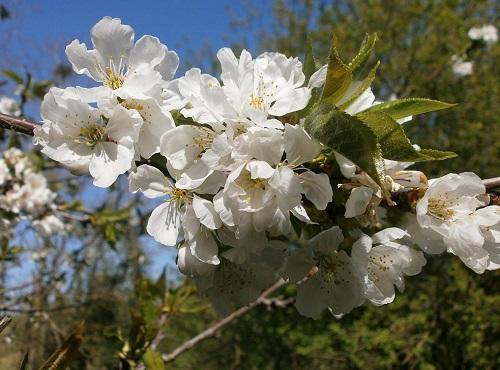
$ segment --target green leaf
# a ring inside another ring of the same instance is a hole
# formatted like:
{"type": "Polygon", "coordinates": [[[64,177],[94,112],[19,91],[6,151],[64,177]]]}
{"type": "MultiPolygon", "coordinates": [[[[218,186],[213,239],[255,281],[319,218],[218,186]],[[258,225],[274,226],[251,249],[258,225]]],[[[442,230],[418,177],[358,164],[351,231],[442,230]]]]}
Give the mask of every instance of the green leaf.
{"type": "Polygon", "coordinates": [[[380,64],[379,60],[375,65],[370,71],[367,76],[360,84],[348,100],[344,103],[339,106],[339,110],[344,110],[348,108],[362,93],[370,87],[375,78],[376,74],[376,72],[380,64]]]}
{"type": "Polygon", "coordinates": [[[350,69],[340,58],[336,45],[336,39],[334,38],[331,45],[326,78],[321,100],[335,105],[343,96],[349,87],[352,81],[352,73],[350,69]]]}
{"type": "Polygon", "coordinates": [[[2,69],[1,71],[0,69],[0,74],[8,78],[18,84],[23,84],[23,78],[20,76],[14,71],[6,69],[2,69]]]}
{"type": "Polygon", "coordinates": [[[29,351],[27,351],[23,357],[23,359],[20,366],[19,370],[28,370],[29,358],[29,351]]]}
{"type": "Polygon", "coordinates": [[[363,122],[359,119],[336,109],[330,104],[321,102],[305,120],[305,129],[312,136],[324,144],[330,147],[353,162],[366,172],[383,190],[385,195],[389,196],[384,184],[384,165],[380,148],[375,133],[363,122]]]}
{"type": "Polygon", "coordinates": [[[378,111],[383,112],[396,120],[402,118],[425,113],[449,108],[455,106],[456,104],[447,103],[429,99],[421,98],[409,98],[407,99],[400,99],[389,101],[373,106],[365,111],[373,112],[378,111]]]}
{"type": "Polygon", "coordinates": [[[315,71],[316,69],[316,65],[313,53],[312,45],[311,41],[308,37],[305,44],[306,45],[306,49],[304,55],[303,74],[304,72],[305,78],[305,84],[307,84],[308,83],[310,78],[315,71]]]}
{"type": "Polygon", "coordinates": [[[398,161],[417,162],[425,161],[440,160],[456,157],[456,154],[452,152],[443,152],[435,150],[427,150],[417,151],[412,145],[400,124],[387,114],[383,112],[371,112],[367,111],[357,115],[366,125],[370,127],[375,134],[382,151],[382,155],[384,158],[398,161]]]}
{"type": "Polygon", "coordinates": [[[38,370],[61,370],[65,369],[78,352],[78,350],[83,340],[82,334],[84,327],[84,322],[82,321],[71,335],[67,339],[58,350],[53,353],[49,358],[38,370]]]}
{"type": "Polygon", "coordinates": [[[143,357],[143,360],[146,366],[146,370],[164,370],[166,369],[163,361],[160,354],[157,352],[149,350],[147,350],[143,357]]]}
{"type": "Polygon", "coordinates": [[[364,39],[360,48],[357,54],[349,64],[349,66],[352,72],[353,73],[362,68],[365,63],[368,59],[378,39],[377,34],[373,33],[374,34],[367,34],[364,39]]]}

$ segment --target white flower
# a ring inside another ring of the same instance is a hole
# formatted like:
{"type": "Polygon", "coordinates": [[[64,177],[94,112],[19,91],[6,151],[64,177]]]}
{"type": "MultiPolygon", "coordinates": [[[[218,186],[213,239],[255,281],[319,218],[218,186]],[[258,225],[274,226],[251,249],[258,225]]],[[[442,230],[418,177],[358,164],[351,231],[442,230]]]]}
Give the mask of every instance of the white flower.
{"type": "Polygon", "coordinates": [[[464,77],[472,74],[473,72],[473,66],[474,68],[473,62],[467,61],[460,57],[453,54],[452,59],[452,69],[454,74],[460,77],[464,77]]]}
{"type": "Polygon", "coordinates": [[[300,205],[302,187],[298,177],[289,167],[279,167],[275,169],[265,162],[254,160],[240,166],[229,175],[223,190],[214,196],[214,205],[222,220],[228,226],[235,226],[237,230],[237,237],[242,238],[253,230],[259,232],[268,230],[278,234],[286,234],[291,228],[289,213],[292,209],[300,205]]]}
{"type": "Polygon", "coordinates": [[[274,53],[263,53],[255,59],[244,49],[238,59],[229,48],[222,48],[217,54],[222,70],[221,76],[222,84],[214,77],[204,74],[198,69],[189,70],[184,76],[169,84],[164,94],[168,106],[177,109],[183,108],[180,112],[186,117],[191,117],[197,122],[211,125],[237,123],[246,127],[255,125],[264,128],[283,129],[283,124],[272,117],[278,117],[303,109],[307,104],[310,98],[310,88],[303,86],[305,77],[302,71],[302,63],[296,58],[287,58],[284,54],[274,53]]]}
{"type": "Polygon", "coordinates": [[[426,262],[422,252],[414,250],[404,245],[400,244],[395,241],[409,236],[405,231],[397,228],[388,228],[376,233],[371,237],[363,235],[353,244],[351,253],[353,264],[360,275],[364,285],[364,295],[371,303],[378,306],[390,303],[394,300],[395,294],[394,284],[401,292],[404,288],[404,275],[412,276],[420,273],[422,267],[426,262]]]}
{"type": "Polygon", "coordinates": [[[129,188],[132,194],[140,190],[147,198],[168,197],[164,202],[154,209],[148,221],[147,230],[157,241],[165,245],[175,245],[180,236],[184,236],[186,244],[190,249],[190,253],[204,263],[213,264],[218,264],[219,260],[217,256],[218,248],[211,231],[221,227],[221,221],[211,202],[183,189],[176,188],[172,181],[159,170],[149,165],[140,165],[135,172],[129,175],[129,188]]]}
{"type": "Polygon", "coordinates": [[[302,87],[306,78],[302,71],[302,63],[296,58],[288,58],[284,55],[279,53],[263,53],[252,61],[250,54],[244,50],[241,54],[240,59],[236,58],[233,52],[227,48],[222,48],[217,54],[222,69],[221,78],[224,83],[224,89],[235,107],[242,117],[247,116],[258,122],[261,112],[267,115],[280,116],[303,109],[308,103],[311,94],[307,87],[302,87]]]}
{"type": "Polygon", "coordinates": [[[128,110],[120,105],[116,105],[112,110],[102,110],[91,106],[81,100],[61,97],[61,90],[53,88],[45,97],[40,110],[45,123],[41,126],[35,129],[34,143],[42,146],[42,152],[77,173],[90,173],[96,186],[107,187],[114,183],[119,175],[124,173],[131,168],[135,153],[134,144],[137,140],[142,119],[136,110],[128,110]]]}
{"type": "Polygon", "coordinates": [[[19,105],[14,99],[4,96],[0,96],[0,114],[2,114],[14,116],[20,116],[21,113],[19,105]]]}
{"type": "Polygon", "coordinates": [[[44,236],[49,236],[62,233],[65,229],[65,225],[59,218],[54,215],[47,215],[42,218],[33,222],[33,224],[44,236]]]}
{"type": "Polygon", "coordinates": [[[469,38],[473,40],[482,40],[488,45],[495,44],[498,40],[498,32],[496,27],[491,24],[487,24],[489,25],[485,25],[478,27],[474,27],[469,30],[468,33],[469,38]]]}
{"type": "Polygon", "coordinates": [[[484,200],[485,188],[479,177],[472,173],[463,173],[459,174],[449,174],[437,179],[429,180],[429,187],[425,194],[418,202],[416,208],[418,225],[425,230],[429,229],[440,235],[447,247],[448,251],[458,256],[465,264],[476,272],[483,273],[488,264],[488,252],[483,248],[484,240],[481,228],[493,226],[500,221],[500,207],[493,206],[477,209],[487,205],[487,200],[484,200]]]}
{"type": "Polygon", "coordinates": [[[66,54],[76,73],[86,75],[115,91],[116,95],[122,98],[143,98],[153,96],[160,93],[160,87],[162,80],[171,80],[178,66],[178,57],[156,38],[148,35],[142,37],[134,44],[134,31],[130,26],[121,24],[120,19],[104,17],[91,29],[92,42],[95,49],[89,51],[86,45],[75,40],[66,47],[66,54]]]}
{"type": "Polygon", "coordinates": [[[313,268],[313,275],[301,282],[298,286],[296,301],[296,307],[301,314],[317,319],[323,310],[327,308],[335,315],[348,313],[354,308],[362,304],[364,297],[361,283],[353,267],[352,260],[345,251],[337,249],[344,238],[339,227],[335,226],[320,233],[306,243],[306,247],[295,250],[288,259],[285,274],[293,281],[301,281],[313,268]]]}
{"type": "Polygon", "coordinates": [[[6,163],[3,159],[0,159],[0,186],[4,185],[5,183],[11,179],[10,169],[9,168],[6,163]]]}
{"type": "Polygon", "coordinates": [[[500,268],[500,223],[487,227],[482,228],[482,232],[485,238],[484,249],[488,252],[489,258],[487,270],[495,270],[500,268]]]}
{"type": "Polygon", "coordinates": [[[18,189],[16,200],[19,208],[25,212],[30,213],[35,213],[48,206],[56,196],[48,187],[47,180],[41,173],[29,172],[24,178],[24,184],[18,189]]]}
{"type": "MultiPolygon", "coordinates": [[[[138,140],[136,144],[138,154],[144,158],[149,158],[154,154],[160,152],[160,140],[164,133],[174,128],[175,124],[171,114],[165,107],[160,105],[156,99],[151,98],[139,99],[130,98],[128,99],[119,99],[122,101],[119,104],[128,109],[135,110],[141,117],[143,121],[140,130],[138,140]]],[[[119,103],[114,99],[100,101],[100,107],[106,108],[111,110],[119,103]]]]}

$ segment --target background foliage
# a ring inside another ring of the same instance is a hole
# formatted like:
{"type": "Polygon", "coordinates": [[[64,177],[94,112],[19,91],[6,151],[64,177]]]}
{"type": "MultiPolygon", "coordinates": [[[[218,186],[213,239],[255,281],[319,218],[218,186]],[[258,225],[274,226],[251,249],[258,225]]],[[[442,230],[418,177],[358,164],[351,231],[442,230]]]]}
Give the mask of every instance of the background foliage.
{"type": "MultiPolygon", "coordinates": [[[[303,56],[306,37],[310,37],[316,54],[325,60],[333,32],[347,61],[355,53],[365,33],[377,32],[380,40],[376,49],[381,65],[374,88],[376,96],[387,100],[393,93],[398,97],[426,97],[460,104],[455,108],[417,118],[407,126],[409,136],[422,147],[433,147],[460,153],[458,159],[419,165],[429,176],[449,172],[474,171],[482,177],[499,176],[500,134],[498,119],[500,112],[500,43],[488,47],[472,42],[466,32],[473,26],[495,23],[500,6],[497,1],[424,0],[420,1],[374,0],[332,1],[320,0],[275,0],[273,28],[261,29],[252,23],[260,17],[249,2],[249,18],[238,31],[259,33],[262,50],[278,50],[289,55],[303,56]],[[451,55],[466,55],[474,64],[474,74],[464,77],[454,76],[451,67],[451,55]]],[[[202,343],[167,366],[172,369],[374,369],[397,368],[420,369],[500,369],[500,292],[497,283],[498,271],[476,275],[451,256],[431,257],[421,275],[407,279],[407,290],[398,296],[393,304],[379,308],[363,307],[340,319],[325,314],[319,321],[302,318],[291,305],[287,308],[258,306],[214,337],[202,343]]],[[[88,232],[96,237],[88,241],[100,253],[92,258],[75,257],[70,278],[60,277],[52,259],[37,267],[34,278],[44,278],[31,290],[22,290],[15,296],[17,305],[4,305],[6,287],[0,287],[1,309],[13,307],[21,311],[0,338],[0,369],[17,369],[25,352],[30,349],[30,363],[38,367],[63,341],[83,318],[86,323],[83,345],[70,367],[76,369],[103,369],[132,366],[144,355],[144,343],[161,333],[164,337],[155,351],[168,352],[218,319],[206,301],[199,299],[189,281],[183,282],[172,273],[152,282],[145,277],[139,235],[144,233],[144,206],[134,199],[126,199],[125,190],[117,185],[111,197],[98,207],[98,213],[88,232]],[[65,289],[54,289],[57,278],[64,280],[65,289]],[[132,212],[140,220],[125,225],[132,212]],[[167,319],[160,330],[158,321],[163,315],[167,319]],[[132,203],[138,213],[130,211],[132,203]],[[121,211],[110,214],[116,207],[121,211]]],[[[154,354],[146,354],[148,366],[153,369],[154,354]]],[[[279,293],[285,298],[290,292],[284,290],[279,293]]]]}

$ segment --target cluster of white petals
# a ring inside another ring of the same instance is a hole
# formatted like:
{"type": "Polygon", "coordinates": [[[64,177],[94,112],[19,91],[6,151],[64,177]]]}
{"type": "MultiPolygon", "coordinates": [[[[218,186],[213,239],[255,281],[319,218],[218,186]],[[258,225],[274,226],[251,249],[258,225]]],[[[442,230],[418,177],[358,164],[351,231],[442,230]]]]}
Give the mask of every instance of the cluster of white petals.
{"type": "Polygon", "coordinates": [[[474,27],[469,30],[468,33],[469,38],[473,40],[481,40],[488,45],[495,44],[498,40],[498,30],[494,25],[490,24],[486,24],[478,27],[474,27]]]}
{"type": "Polygon", "coordinates": [[[14,116],[19,116],[21,113],[20,107],[16,100],[6,96],[0,96],[0,114],[2,114],[14,116]]]}
{"type": "Polygon", "coordinates": [[[10,235],[16,224],[22,220],[27,220],[31,221],[34,228],[44,235],[48,236],[62,232],[65,228],[61,220],[56,216],[50,213],[55,207],[54,201],[57,195],[49,188],[47,180],[43,174],[35,169],[31,161],[20,149],[13,147],[4,151],[2,157],[0,157],[0,213],[2,217],[2,225],[0,225],[0,232],[4,235],[10,235]]]}
{"type": "Polygon", "coordinates": [[[468,61],[463,58],[456,55],[453,55],[451,60],[452,64],[452,70],[455,75],[459,77],[463,77],[468,76],[473,74],[474,68],[474,64],[472,61],[468,61]]]}
{"type": "MultiPolygon", "coordinates": [[[[426,192],[417,205],[417,215],[406,230],[390,227],[368,236],[362,225],[377,225],[384,196],[380,185],[342,154],[334,153],[344,180],[333,182],[329,172],[315,164],[327,149],[305,130],[301,113],[308,105],[315,90],[323,86],[327,73],[326,65],[306,79],[301,60],[278,53],[264,53],[254,58],[246,49],[238,56],[226,47],[216,53],[222,70],[219,78],[206,74],[196,67],[173,79],[179,63],[177,55],[153,36],[144,36],[134,43],[134,30],[117,19],[105,17],[91,29],[93,49],[75,39],[65,50],[75,72],[89,76],[100,85],[92,88],[71,87],[64,89],[52,88],[45,97],[41,109],[43,125],[35,130],[35,143],[41,145],[42,152],[77,174],[90,174],[96,186],[109,188],[121,174],[128,173],[129,190],[155,200],[157,206],[148,218],[147,231],[158,243],[178,248],[177,264],[181,272],[195,279],[201,291],[212,299],[219,310],[225,312],[249,302],[280,277],[298,284],[296,307],[306,316],[318,317],[325,308],[339,316],[367,302],[380,306],[394,301],[395,288],[404,289],[404,277],[418,274],[425,263],[423,252],[415,249],[411,227],[430,239],[437,239],[475,271],[498,267],[499,212],[496,207],[488,207],[480,180],[463,173],[450,181],[446,178],[428,183],[424,173],[405,169],[412,163],[385,160],[385,185],[393,194],[419,190],[426,192]],[[333,210],[333,190],[347,192],[344,219],[356,219],[360,227],[348,230],[320,222],[333,210]],[[316,232],[308,239],[297,230],[307,226],[316,232]]],[[[379,103],[369,87],[359,93],[360,81],[353,81],[337,105],[352,116],[379,103]]],[[[424,244],[420,246],[427,252],[437,246],[424,244]]],[[[400,124],[412,118],[402,117],[400,124]]]]}

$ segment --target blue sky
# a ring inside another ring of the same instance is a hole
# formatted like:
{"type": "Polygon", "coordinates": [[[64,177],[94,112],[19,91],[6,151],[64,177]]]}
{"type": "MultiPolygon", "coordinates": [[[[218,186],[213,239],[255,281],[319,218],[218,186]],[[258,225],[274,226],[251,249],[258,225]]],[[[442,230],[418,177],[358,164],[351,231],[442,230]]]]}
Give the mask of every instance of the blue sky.
{"type": "MultiPolygon", "coordinates": [[[[231,43],[239,41],[245,36],[251,48],[255,48],[256,37],[250,33],[235,33],[231,26],[236,17],[245,17],[248,13],[244,0],[150,0],[137,1],[110,0],[104,1],[90,0],[86,1],[54,0],[47,1],[12,0],[3,2],[11,9],[13,17],[10,21],[0,23],[0,44],[10,57],[8,61],[0,61],[0,65],[5,68],[6,64],[17,69],[26,67],[40,75],[45,75],[55,63],[64,60],[64,46],[75,38],[90,43],[89,29],[105,15],[121,18],[123,23],[131,25],[135,29],[136,39],[146,33],[159,37],[169,48],[177,51],[181,58],[181,66],[186,59],[188,49],[198,50],[208,43],[216,50],[231,43]]],[[[252,6],[258,9],[261,15],[256,23],[260,26],[270,23],[272,1],[266,0],[251,1],[252,6]]]]}

